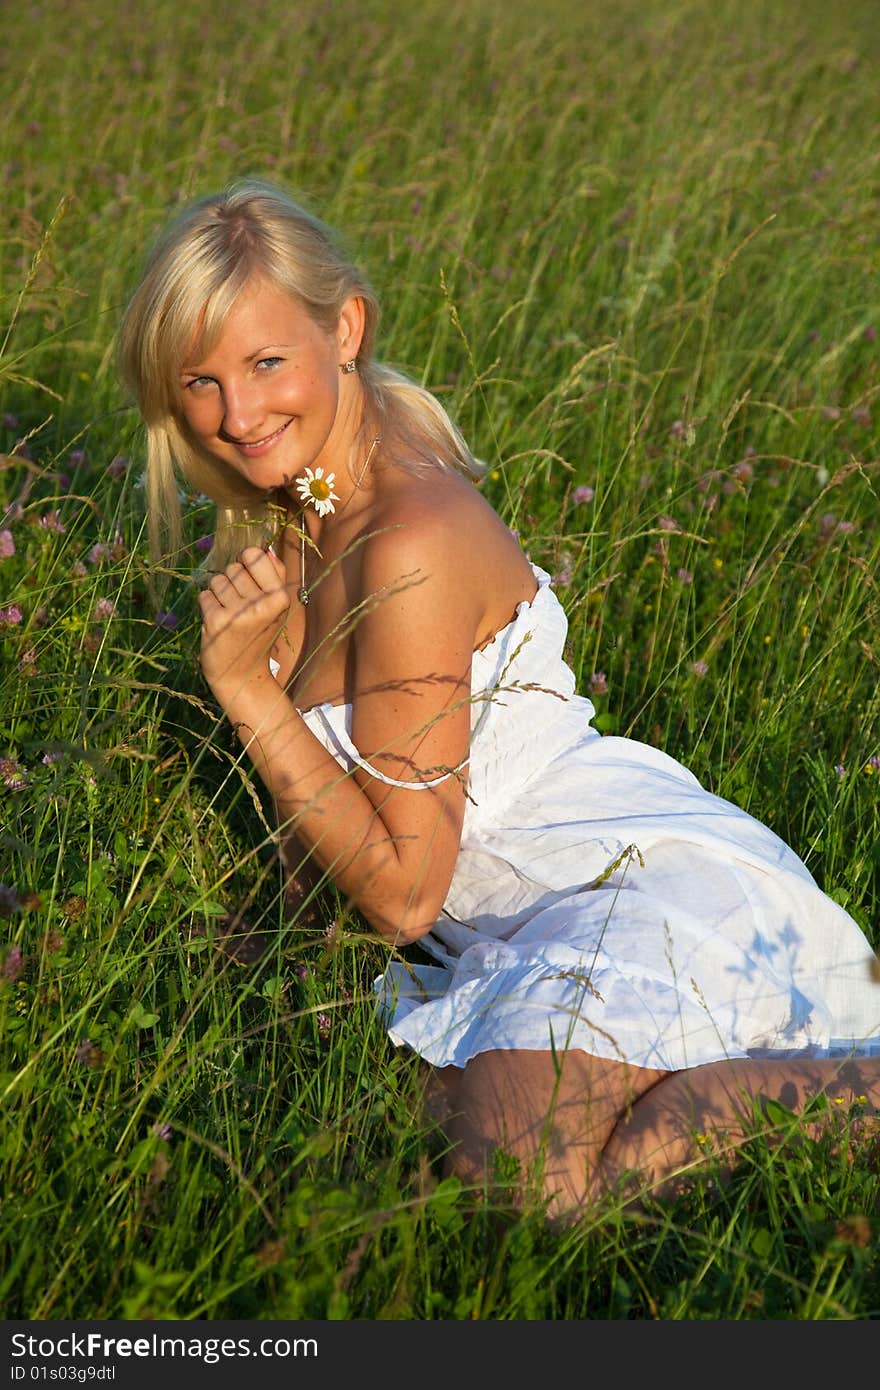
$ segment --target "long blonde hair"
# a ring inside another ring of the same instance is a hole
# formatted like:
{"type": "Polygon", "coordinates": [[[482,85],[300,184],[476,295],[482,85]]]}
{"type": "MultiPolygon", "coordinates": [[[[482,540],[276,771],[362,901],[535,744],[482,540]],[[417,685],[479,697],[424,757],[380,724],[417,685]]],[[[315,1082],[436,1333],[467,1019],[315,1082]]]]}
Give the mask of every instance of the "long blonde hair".
{"type": "Polygon", "coordinates": [[[179,367],[190,355],[210,352],[221,331],[225,317],[253,276],[258,275],[295,298],[326,333],[335,330],[344,303],[352,296],[361,296],[366,321],[357,364],[364,395],[364,427],[382,435],[382,458],[419,471],[428,466],[459,470],[476,479],[484,470],[437,398],[397,370],[371,359],[380,309],[368,281],[343,253],[330,229],[276,186],[259,180],[242,180],[222,192],[200,197],[183,209],[158,237],[124,314],[116,343],[119,374],[136,402],[147,428],[147,512],[153,559],[178,552],[182,535],[177,471],[192,489],[210,497],[218,507],[213,548],[206,565],[221,568],[247,544],[263,542],[273,534],[277,514],[265,492],[255,488],[224,462],[196,445],[181,424],[179,367]]]}

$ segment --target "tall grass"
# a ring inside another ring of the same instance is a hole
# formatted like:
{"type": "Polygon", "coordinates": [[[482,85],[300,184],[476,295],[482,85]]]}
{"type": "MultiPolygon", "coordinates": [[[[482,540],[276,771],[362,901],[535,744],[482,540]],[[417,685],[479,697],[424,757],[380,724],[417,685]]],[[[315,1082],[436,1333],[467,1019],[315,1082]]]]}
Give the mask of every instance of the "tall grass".
{"type": "Polygon", "coordinates": [[[2,867],[0,1086],[3,1107],[0,1307],[6,1318],[858,1318],[878,1316],[877,1148],[803,1141],[778,1152],[757,1133],[728,1182],[707,1165],[678,1203],[611,1206],[564,1235],[550,1235],[537,1211],[502,1220],[481,1194],[438,1179],[439,1136],[421,1115],[419,1064],[387,1043],[371,997],[386,949],[327,892],[315,927],[286,915],[268,813],[198,678],[194,572],[213,519],[202,498],[186,498],[186,538],[159,613],[143,538],[143,435],[113,376],[113,331],[149,240],[178,202],[247,173],[281,180],[345,234],[385,302],[382,353],[441,394],[490,468],[484,487],[534,559],[552,570],[570,619],[569,658],[604,728],[659,744],[791,841],[822,885],[880,945],[878,370],[877,24],[872,3],[620,0],[516,8],[496,0],[238,5],[56,1],[0,15],[5,53],[18,56],[4,80],[0,484],[2,867]]]}

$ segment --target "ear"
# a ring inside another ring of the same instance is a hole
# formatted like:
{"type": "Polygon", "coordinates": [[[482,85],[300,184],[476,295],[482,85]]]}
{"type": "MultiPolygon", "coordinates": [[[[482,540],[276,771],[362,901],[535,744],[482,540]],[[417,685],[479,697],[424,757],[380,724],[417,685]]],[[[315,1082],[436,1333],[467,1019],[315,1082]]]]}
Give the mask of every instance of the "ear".
{"type": "Polygon", "coordinates": [[[337,339],[340,366],[356,357],[360,349],[365,327],[365,314],[362,296],[351,296],[343,305],[337,328],[337,339]]]}

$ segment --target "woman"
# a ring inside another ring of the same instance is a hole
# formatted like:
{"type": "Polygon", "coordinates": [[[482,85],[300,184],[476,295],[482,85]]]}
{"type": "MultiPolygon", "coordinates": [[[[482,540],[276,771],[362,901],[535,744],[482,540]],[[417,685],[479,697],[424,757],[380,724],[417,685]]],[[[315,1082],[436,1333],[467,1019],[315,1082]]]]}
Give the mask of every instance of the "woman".
{"type": "Polygon", "coordinates": [[[435,398],[372,358],[378,306],[368,285],[323,226],[273,186],[248,181],[186,207],[157,243],[122,323],[119,362],[149,429],[148,500],[155,544],[177,539],[175,468],[218,504],[213,577],[200,597],[202,673],[274,800],[288,871],[316,864],[394,949],[419,941],[441,964],[427,969],[394,962],[380,982],[394,1038],[431,1063],[450,1145],[449,1167],[471,1182],[490,1182],[499,1150],[517,1160],[524,1182],[534,1176],[550,1217],[570,1219],[630,1172],[657,1191],[698,1158],[707,1134],[731,1150],[749,1134],[756,1101],[776,1100],[797,1113],[818,1093],[873,1116],[880,1100],[880,997],[873,950],[853,920],[821,892],[798,857],[761,823],[705,790],[673,759],[633,740],[600,737],[562,659],[566,622],[545,573],[532,564],[472,482],[481,469],[435,398]]]}

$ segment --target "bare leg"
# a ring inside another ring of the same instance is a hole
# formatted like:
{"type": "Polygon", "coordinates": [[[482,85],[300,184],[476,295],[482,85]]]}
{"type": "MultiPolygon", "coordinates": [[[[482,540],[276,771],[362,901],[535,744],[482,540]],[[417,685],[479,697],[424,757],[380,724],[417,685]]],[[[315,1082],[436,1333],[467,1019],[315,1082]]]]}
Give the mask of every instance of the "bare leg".
{"type": "Polygon", "coordinates": [[[667,1073],[611,1062],[574,1049],[555,1058],[549,1051],[493,1050],[479,1054],[462,1069],[445,1068],[435,1073],[429,1085],[427,1104],[451,1143],[445,1168],[468,1183],[495,1190],[513,1187],[520,1202],[529,1196],[548,1200],[547,1214],[553,1219],[584,1207],[594,1183],[603,1148],[622,1115],[667,1073]],[[518,1169],[518,1180],[511,1171],[511,1158],[518,1169]]]}
{"type": "Polygon", "coordinates": [[[733,1162],[737,1148],[758,1131],[762,1111],[767,1117],[766,1132],[780,1139],[791,1137],[791,1125],[766,1111],[770,1101],[797,1115],[816,1097],[827,1096],[831,1109],[805,1120],[797,1130],[813,1138],[854,1107],[873,1126],[880,1111],[880,1059],[751,1061],[747,1059],[723,1061],[675,1073],[632,1067],[573,1050],[557,1058],[559,1071],[550,1052],[497,1050],[479,1054],[462,1070],[450,1067],[431,1073],[426,1098],[428,1109],[451,1142],[445,1169],[470,1184],[496,1190],[507,1185],[498,1171],[498,1155],[505,1155],[519,1163],[519,1198],[547,1199],[547,1215],[556,1222],[572,1220],[610,1193],[673,1195],[708,1155],[727,1154],[733,1162]]]}
{"type": "Polygon", "coordinates": [[[709,1154],[729,1156],[731,1165],[738,1147],[759,1131],[778,1142],[801,1134],[813,1139],[833,1124],[844,1124],[852,1106],[861,1118],[856,1127],[877,1126],[880,1109],[880,1058],[852,1059],[726,1060],[670,1074],[623,1115],[604,1147],[601,1168],[596,1170],[593,1196],[600,1196],[626,1179],[629,1189],[662,1196],[676,1193],[697,1164],[709,1154]],[[769,1101],[799,1116],[816,1097],[821,1103],[794,1129],[769,1101]],[[829,1106],[821,1108],[822,1096],[828,1098],[829,1106]]]}

